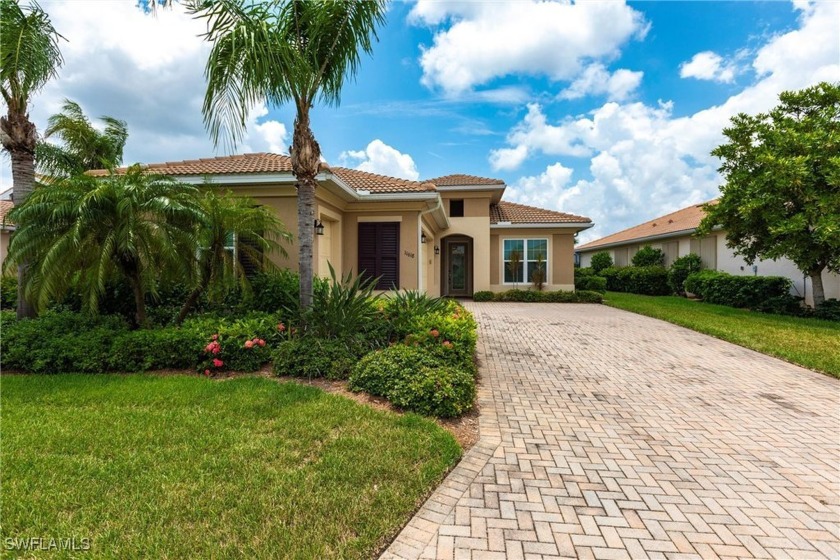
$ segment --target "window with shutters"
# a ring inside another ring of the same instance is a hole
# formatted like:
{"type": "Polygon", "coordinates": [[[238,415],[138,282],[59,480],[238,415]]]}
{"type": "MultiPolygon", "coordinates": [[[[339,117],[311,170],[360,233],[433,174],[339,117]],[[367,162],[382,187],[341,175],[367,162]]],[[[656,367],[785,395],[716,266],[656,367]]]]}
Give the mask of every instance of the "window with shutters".
{"type": "Polygon", "coordinates": [[[358,230],[358,251],[359,263],[358,267],[360,275],[369,278],[378,278],[376,288],[381,290],[398,289],[399,285],[399,267],[400,255],[399,251],[400,229],[400,222],[373,222],[369,223],[359,223],[358,230]]]}

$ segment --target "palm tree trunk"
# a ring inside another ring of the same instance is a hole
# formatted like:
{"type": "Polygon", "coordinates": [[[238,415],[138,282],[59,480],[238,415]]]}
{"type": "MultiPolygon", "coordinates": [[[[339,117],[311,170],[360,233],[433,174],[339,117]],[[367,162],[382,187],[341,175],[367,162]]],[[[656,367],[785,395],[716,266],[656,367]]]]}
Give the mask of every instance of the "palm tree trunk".
{"type": "Polygon", "coordinates": [[[822,278],[822,271],[826,267],[822,266],[821,267],[812,269],[809,273],[812,282],[813,302],[815,308],[823,304],[825,300],[824,288],[822,278]]]}
{"type": "Polygon", "coordinates": [[[297,116],[294,125],[293,143],[291,148],[292,170],[298,182],[298,239],[299,249],[300,305],[303,310],[312,304],[313,282],[313,252],[315,209],[315,190],[317,186],[316,176],[320,166],[320,147],[311,131],[308,106],[299,104],[297,116]]]}
{"type": "Polygon", "coordinates": [[[176,320],[176,325],[181,325],[189,312],[194,306],[206,286],[198,286],[190,294],[180,310],[176,320]]]}
{"type": "MultiPolygon", "coordinates": [[[[7,115],[0,120],[0,129],[2,129],[2,145],[9,152],[11,159],[13,187],[13,199],[15,205],[22,205],[35,187],[34,155],[37,137],[35,125],[28,118],[27,114],[9,110],[7,115]]],[[[25,284],[27,271],[31,263],[25,260],[18,268],[17,318],[34,318],[36,314],[34,306],[25,299],[25,284]]]]}
{"type": "Polygon", "coordinates": [[[147,319],[145,307],[145,294],[143,288],[139,268],[134,267],[127,275],[134,296],[135,304],[135,320],[137,328],[144,328],[147,323],[147,319]]]}

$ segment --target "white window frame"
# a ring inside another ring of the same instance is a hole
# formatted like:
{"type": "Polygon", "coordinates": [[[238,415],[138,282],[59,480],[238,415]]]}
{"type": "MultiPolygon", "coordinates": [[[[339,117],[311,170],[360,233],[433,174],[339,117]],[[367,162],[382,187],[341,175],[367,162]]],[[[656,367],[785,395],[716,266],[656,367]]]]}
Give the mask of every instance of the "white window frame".
{"type": "Polygon", "coordinates": [[[546,237],[505,237],[501,239],[501,252],[500,256],[501,268],[501,284],[510,286],[531,285],[531,281],[527,276],[527,263],[531,260],[535,261],[537,259],[529,259],[528,250],[528,241],[545,241],[546,251],[544,262],[546,273],[544,284],[550,284],[550,273],[551,269],[550,262],[551,246],[550,239],[546,237]],[[516,282],[508,282],[504,279],[507,268],[507,262],[505,258],[505,241],[520,241],[523,243],[522,268],[522,274],[523,280],[516,282]]]}

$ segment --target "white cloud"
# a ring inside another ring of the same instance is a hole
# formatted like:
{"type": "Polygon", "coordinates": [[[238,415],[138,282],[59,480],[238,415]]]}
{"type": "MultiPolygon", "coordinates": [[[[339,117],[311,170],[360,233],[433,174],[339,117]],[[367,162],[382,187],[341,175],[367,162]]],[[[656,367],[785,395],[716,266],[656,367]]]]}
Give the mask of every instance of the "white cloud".
{"type": "Polygon", "coordinates": [[[402,153],[377,138],[369,143],[365,150],[354,151],[350,150],[340,153],[339,160],[343,165],[347,165],[359,170],[394,177],[412,180],[416,180],[420,177],[415,163],[410,155],[402,153]]]}
{"type": "Polygon", "coordinates": [[[629,97],[639,86],[643,77],[643,71],[636,72],[625,69],[620,69],[611,74],[602,63],[594,63],[587,67],[568,88],[562,91],[559,96],[562,99],[576,99],[591,95],[606,95],[609,100],[622,101],[629,97]]]}
{"type": "Polygon", "coordinates": [[[422,82],[429,87],[440,87],[449,95],[460,95],[499,77],[518,74],[547,76],[553,80],[571,80],[578,74],[586,60],[609,59],[617,56],[620,46],[635,36],[643,36],[648,28],[641,14],[622,2],[540,2],[533,0],[497,3],[479,2],[441,2],[434,0],[420,0],[412,9],[410,19],[416,23],[432,26],[448,23],[450,27],[436,32],[431,46],[424,47],[420,62],[424,72],[422,82]]]}
{"type": "Polygon", "coordinates": [[[702,80],[707,80],[725,83],[729,83],[733,82],[736,74],[737,68],[734,63],[725,61],[721,56],[711,51],[704,51],[694,55],[690,61],[683,63],[680,67],[680,77],[685,78],[694,78],[702,80]]]}
{"type": "MultiPolygon", "coordinates": [[[[201,111],[205,87],[204,68],[210,47],[199,35],[205,31],[204,24],[186,13],[182,5],[176,2],[171,9],[158,10],[156,15],[146,14],[131,1],[74,0],[70,1],[42,1],[41,5],[50,16],[56,29],[68,40],[59,44],[65,61],[58,78],[49,82],[42,92],[34,98],[30,114],[39,131],[43,132],[49,116],[59,111],[65,97],[77,101],[93,121],[102,114],[126,120],[129,128],[129,138],[125,152],[125,163],[158,162],[210,156],[221,151],[214,148],[204,127],[201,111]]],[[[267,113],[263,105],[252,110],[247,136],[237,151],[285,151],[286,128],[281,122],[264,120],[267,113]]],[[[11,183],[7,157],[0,171],[3,183],[11,183]]]]}
{"type": "Polygon", "coordinates": [[[510,199],[590,216],[597,226],[582,235],[582,240],[590,240],[693,203],[709,200],[717,195],[720,179],[716,170],[720,163],[709,152],[723,141],[722,130],[738,112],[756,113],[776,106],[781,91],[800,89],[824,80],[840,81],[840,31],[835,23],[840,20],[840,3],[798,4],[801,11],[799,28],[772,38],[755,54],[752,65],[758,77],[756,81],[722,103],[687,116],[675,117],[671,101],[652,106],[641,103],[607,103],[588,114],[550,123],[539,105],[529,104],[527,116],[507,134],[507,147],[490,152],[491,163],[503,153],[538,154],[589,158],[590,177],[573,182],[552,163],[543,173],[514,181],[508,191],[510,199]]]}

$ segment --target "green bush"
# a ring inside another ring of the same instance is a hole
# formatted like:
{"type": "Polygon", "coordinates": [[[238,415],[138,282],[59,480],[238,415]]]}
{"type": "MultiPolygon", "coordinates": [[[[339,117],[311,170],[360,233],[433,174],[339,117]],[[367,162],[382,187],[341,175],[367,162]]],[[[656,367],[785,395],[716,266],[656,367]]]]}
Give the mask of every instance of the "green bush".
{"type": "Polygon", "coordinates": [[[203,372],[217,373],[222,370],[249,372],[257,371],[271,360],[270,347],[281,340],[281,336],[277,329],[280,319],[279,315],[267,313],[252,312],[236,320],[211,315],[197,317],[184,322],[182,329],[192,332],[195,339],[201,343],[203,358],[194,366],[203,372]],[[215,340],[220,346],[218,353],[208,350],[209,344],[215,340]],[[223,366],[214,367],[214,359],[222,361],[223,366]]]}
{"type": "Polygon", "coordinates": [[[456,416],[472,408],[475,397],[475,381],[471,373],[455,366],[447,365],[424,348],[399,344],[388,348],[370,353],[354,366],[350,378],[349,388],[355,391],[365,391],[373,395],[383,396],[399,407],[422,414],[446,417],[456,416]]]}
{"type": "Polygon", "coordinates": [[[575,290],[592,291],[603,293],[606,292],[607,286],[607,281],[604,277],[592,275],[594,276],[585,276],[575,280],[575,290]]]}
{"type": "Polygon", "coordinates": [[[773,314],[795,316],[803,316],[807,313],[807,309],[802,304],[803,298],[794,296],[789,294],[782,296],[776,296],[769,298],[755,306],[753,310],[764,313],[773,314]]]}
{"type": "Polygon", "coordinates": [[[646,245],[641,249],[632,257],[631,262],[634,267],[660,267],[664,266],[665,260],[665,256],[662,250],[646,245]]]}
{"type": "Polygon", "coordinates": [[[709,270],[705,270],[689,275],[684,284],[686,291],[696,294],[706,302],[741,308],[756,308],[772,298],[786,297],[790,292],[791,282],[788,278],[771,276],[737,276],[726,273],[709,270]]]}
{"type": "Polygon", "coordinates": [[[595,274],[599,274],[602,270],[613,266],[613,260],[608,251],[602,251],[592,255],[591,262],[591,268],[595,274]]]}
{"type": "Polygon", "coordinates": [[[296,310],[299,304],[299,278],[298,273],[285,269],[257,274],[251,280],[251,295],[244,299],[243,305],[251,310],[274,313],[283,311],[296,310]]]}
{"type": "Polygon", "coordinates": [[[486,302],[491,301],[495,298],[493,292],[489,291],[478,291],[473,294],[473,301],[478,302],[486,302]]]}
{"type": "Polygon", "coordinates": [[[330,379],[346,379],[357,360],[354,354],[343,341],[337,340],[322,339],[310,336],[300,339],[288,340],[279,344],[272,356],[274,373],[279,376],[287,375],[314,378],[324,377],[330,379]]]}
{"type": "Polygon", "coordinates": [[[401,338],[415,330],[415,326],[420,317],[431,314],[446,312],[449,308],[449,303],[446,299],[429,297],[425,294],[415,291],[400,291],[387,296],[383,307],[387,321],[391,326],[394,337],[401,338]]]}
{"type": "Polygon", "coordinates": [[[594,291],[587,290],[565,291],[561,290],[555,291],[540,292],[521,290],[510,290],[494,294],[494,301],[513,302],[538,302],[561,303],[602,303],[603,299],[601,293],[594,291]]]}
{"type": "Polygon", "coordinates": [[[836,299],[830,299],[826,300],[814,310],[814,317],[819,319],[835,321],[840,321],[840,300],[836,299]]]}
{"type": "Polygon", "coordinates": [[[680,295],[685,295],[684,282],[689,275],[701,270],[702,266],[702,262],[700,257],[692,252],[676,259],[673,263],[668,272],[668,284],[673,293],[680,295]]]}
{"type": "Polygon", "coordinates": [[[307,335],[328,339],[339,339],[347,341],[353,339],[364,339],[364,332],[377,319],[377,308],[374,301],[379,297],[373,295],[376,281],[359,276],[353,277],[350,273],[339,279],[330,264],[331,281],[315,284],[312,305],[301,313],[301,322],[307,335]]]}
{"type": "Polygon", "coordinates": [[[114,339],[107,358],[108,370],[131,372],[165,369],[194,369],[201,358],[204,342],[195,330],[172,327],[162,328],[130,331],[122,333],[114,339]]]}
{"type": "Polygon", "coordinates": [[[667,295],[671,293],[668,283],[668,271],[662,266],[651,266],[639,267],[633,266],[631,267],[612,267],[601,271],[601,275],[606,279],[607,290],[648,295],[667,295]]]}
{"type": "Polygon", "coordinates": [[[452,366],[432,367],[419,367],[416,372],[402,371],[397,377],[388,394],[389,400],[398,407],[424,415],[446,418],[460,416],[472,408],[475,400],[476,390],[474,377],[468,372],[452,366]]]}
{"type": "Polygon", "coordinates": [[[0,309],[7,310],[16,309],[17,303],[17,277],[8,274],[0,276],[0,309]]]}

